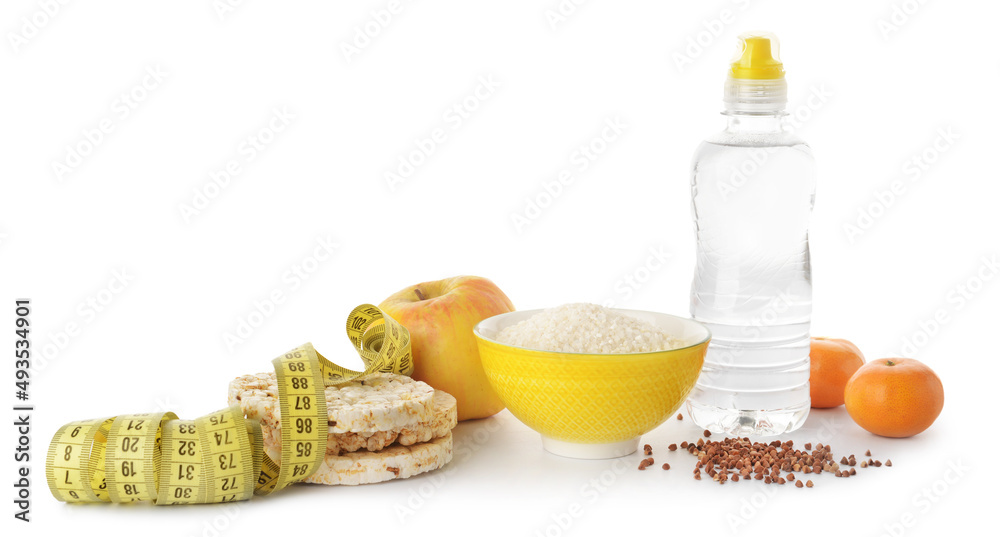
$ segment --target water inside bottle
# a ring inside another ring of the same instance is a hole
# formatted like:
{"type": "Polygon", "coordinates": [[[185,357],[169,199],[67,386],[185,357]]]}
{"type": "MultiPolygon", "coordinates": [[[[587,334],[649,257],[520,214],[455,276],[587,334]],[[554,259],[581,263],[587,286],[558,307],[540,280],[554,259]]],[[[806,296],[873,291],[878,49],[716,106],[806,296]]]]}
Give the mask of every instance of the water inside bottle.
{"type": "Polygon", "coordinates": [[[697,265],[692,291],[691,315],[712,330],[712,340],[699,381],[688,400],[688,411],[695,423],[710,430],[735,435],[775,435],[793,430],[802,425],[809,411],[809,335],[811,308],[811,287],[808,226],[815,188],[813,159],[808,146],[789,137],[723,135],[702,144],[695,159],[693,194],[698,246],[697,265]],[[775,146],[776,138],[786,139],[775,146]]]}

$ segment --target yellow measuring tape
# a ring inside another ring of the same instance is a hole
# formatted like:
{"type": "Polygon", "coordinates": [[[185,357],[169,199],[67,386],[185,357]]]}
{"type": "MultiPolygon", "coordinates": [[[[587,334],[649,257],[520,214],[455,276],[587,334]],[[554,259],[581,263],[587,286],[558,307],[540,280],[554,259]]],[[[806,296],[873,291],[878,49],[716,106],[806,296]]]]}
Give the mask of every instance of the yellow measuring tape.
{"type": "Polygon", "coordinates": [[[264,453],[262,430],[258,419],[246,419],[239,406],[232,406],[192,420],[181,420],[172,412],[147,413],[71,422],[58,429],[50,444],[46,462],[46,476],[50,490],[57,500],[69,502],[128,502],[152,500],[159,505],[231,502],[277,491],[314,473],[324,462],[328,433],[325,387],[341,384],[376,372],[389,372],[408,375],[413,371],[409,334],[403,326],[370,303],[355,308],[347,319],[347,333],[364,363],[365,371],[354,371],[334,364],[315,351],[309,342],[272,360],[277,378],[282,431],[280,460],[274,460],[264,453]]]}

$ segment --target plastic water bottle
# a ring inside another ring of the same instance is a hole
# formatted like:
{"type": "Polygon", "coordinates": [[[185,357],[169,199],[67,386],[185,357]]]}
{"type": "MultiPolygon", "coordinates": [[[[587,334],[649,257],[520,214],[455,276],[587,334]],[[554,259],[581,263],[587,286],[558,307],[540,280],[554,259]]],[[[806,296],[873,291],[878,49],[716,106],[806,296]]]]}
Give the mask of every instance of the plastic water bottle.
{"type": "Polygon", "coordinates": [[[697,236],[697,265],[691,293],[691,315],[710,329],[713,336],[700,377],[687,402],[687,412],[699,427],[731,435],[775,435],[798,429],[806,419],[810,408],[809,373],[811,286],[808,226],[815,190],[815,165],[809,146],[782,125],[788,95],[783,66],[778,57],[778,41],[772,34],[742,34],[740,52],[726,79],[724,97],[727,129],[705,140],[698,149],[693,162],[692,193],[697,236]]]}

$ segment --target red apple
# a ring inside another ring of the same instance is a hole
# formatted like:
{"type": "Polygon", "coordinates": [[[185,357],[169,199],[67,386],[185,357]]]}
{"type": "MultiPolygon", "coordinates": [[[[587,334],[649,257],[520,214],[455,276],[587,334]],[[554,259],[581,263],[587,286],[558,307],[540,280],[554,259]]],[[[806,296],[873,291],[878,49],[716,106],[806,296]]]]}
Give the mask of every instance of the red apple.
{"type": "Polygon", "coordinates": [[[404,289],[392,295],[379,305],[380,309],[407,328],[410,333],[414,370],[412,377],[451,394],[458,400],[458,420],[476,419],[490,416],[504,409],[504,405],[490,385],[483,369],[473,329],[478,322],[498,314],[515,311],[508,297],[488,279],[472,276],[458,276],[442,280],[423,283],[404,289]]]}

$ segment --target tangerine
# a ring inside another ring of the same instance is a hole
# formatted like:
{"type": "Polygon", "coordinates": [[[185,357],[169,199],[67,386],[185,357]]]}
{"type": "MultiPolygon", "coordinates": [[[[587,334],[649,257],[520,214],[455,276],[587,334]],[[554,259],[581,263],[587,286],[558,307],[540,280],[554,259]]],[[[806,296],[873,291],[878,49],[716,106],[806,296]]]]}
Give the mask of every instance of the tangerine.
{"type": "Polygon", "coordinates": [[[885,358],[868,363],[855,372],[846,385],[844,394],[847,411],[854,421],[863,428],[876,435],[899,438],[913,436],[927,429],[936,419],[943,408],[944,394],[942,382],[930,367],[915,359],[899,358],[885,358]]]}
{"type": "Polygon", "coordinates": [[[844,404],[844,392],[847,382],[855,372],[865,364],[863,355],[856,345],[847,340],[821,337],[812,337],[811,341],[810,354],[810,395],[812,408],[833,408],[844,404]]]}

